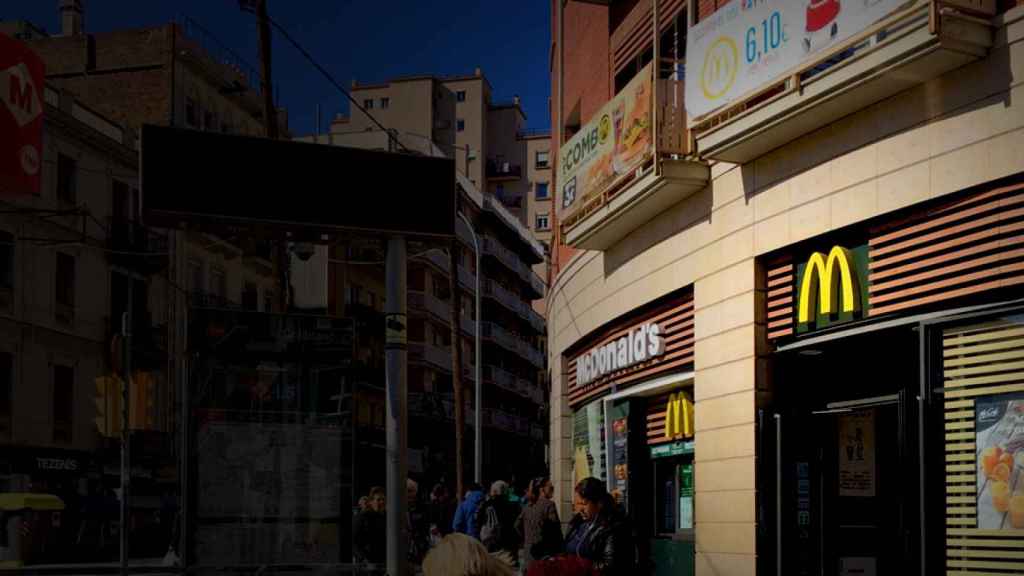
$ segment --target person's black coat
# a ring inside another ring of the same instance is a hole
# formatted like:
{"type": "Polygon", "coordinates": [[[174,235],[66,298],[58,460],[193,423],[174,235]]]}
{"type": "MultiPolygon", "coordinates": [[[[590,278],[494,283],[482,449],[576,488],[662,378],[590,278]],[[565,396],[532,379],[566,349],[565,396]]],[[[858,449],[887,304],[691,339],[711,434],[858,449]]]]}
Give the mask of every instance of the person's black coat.
{"type": "Polygon", "coordinates": [[[481,532],[481,540],[484,527],[487,521],[488,510],[494,508],[500,526],[501,534],[497,542],[484,542],[490,552],[502,550],[515,554],[519,546],[518,539],[515,528],[515,523],[521,510],[518,505],[508,500],[507,496],[498,496],[489,498],[480,505],[476,512],[476,526],[481,532]]]}
{"type": "MultiPolygon", "coordinates": [[[[636,550],[633,530],[628,518],[619,506],[609,503],[594,521],[594,525],[586,533],[579,548],[566,551],[573,554],[577,554],[591,561],[595,569],[604,576],[630,575],[636,566],[636,550]]],[[[571,521],[566,540],[567,544],[576,540],[577,532],[587,530],[588,523],[578,513],[571,521]]]]}
{"type": "Polygon", "coordinates": [[[375,564],[384,564],[386,556],[386,519],[384,514],[373,510],[363,510],[354,519],[354,552],[357,561],[375,564]]]}

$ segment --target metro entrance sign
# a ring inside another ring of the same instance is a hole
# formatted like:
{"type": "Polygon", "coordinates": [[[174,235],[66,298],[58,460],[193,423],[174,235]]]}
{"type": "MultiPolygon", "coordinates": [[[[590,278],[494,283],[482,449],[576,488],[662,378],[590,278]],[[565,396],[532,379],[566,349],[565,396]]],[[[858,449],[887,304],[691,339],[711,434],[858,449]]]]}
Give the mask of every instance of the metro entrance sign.
{"type": "Polygon", "coordinates": [[[21,42],[0,32],[0,110],[0,171],[0,195],[4,196],[29,194],[36,195],[40,193],[42,154],[43,99],[40,94],[44,88],[44,65],[42,59],[21,42]]]}

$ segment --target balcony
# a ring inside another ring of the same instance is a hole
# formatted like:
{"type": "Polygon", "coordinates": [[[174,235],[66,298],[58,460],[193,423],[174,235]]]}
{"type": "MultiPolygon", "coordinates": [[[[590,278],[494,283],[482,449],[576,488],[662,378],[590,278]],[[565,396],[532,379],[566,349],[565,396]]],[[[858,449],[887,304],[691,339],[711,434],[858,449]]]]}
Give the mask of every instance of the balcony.
{"type": "Polygon", "coordinates": [[[491,340],[506,350],[515,350],[517,342],[516,337],[497,324],[490,322],[482,322],[481,325],[483,338],[491,340]]]}
{"type": "Polygon", "coordinates": [[[499,161],[489,159],[486,164],[486,170],[487,178],[491,180],[519,180],[522,176],[522,165],[512,164],[506,161],[499,161]]]}
{"type": "Polygon", "coordinates": [[[986,18],[994,12],[994,2],[917,0],[908,7],[883,19],[817,58],[807,61],[789,75],[758,88],[756,93],[705,116],[689,121],[702,157],[737,163],[748,162],[774,149],[850,114],[985,56],[993,41],[993,28],[986,18]]]}
{"type": "MultiPolygon", "coordinates": [[[[419,312],[429,313],[437,321],[445,325],[450,326],[451,313],[449,302],[440,299],[432,295],[416,291],[408,291],[408,305],[410,313],[415,314],[419,312]]],[[[471,336],[475,336],[475,321],[463,313],[460,317],[461,330],[465,334],[471,336]]]]}
{"type": "Polygon", "coordinates": [[[617,130],[612,144],[597,146],[600,151],[578,162],[578,167],[561,184],[564,194],[570,189],[576,199],[562,218],[561,230],[566,244],[582,249],[605,250],[668,208],[704,188],[710,180],[710,167],[694,157],[683,101],[684,86],[681,80],[662,79],[652,82],[652,68],[649,64],[614,98],[610,101],[562,148],[571,152],[576,145],[585,150],[596,141],[599,125],[624,107],[629,115],[645,109],[641,97],[657,101],[642,115],[634,118],[634,126],[645,126],[625,151],[617,130]]]}
{"type": "MultiPolygon", "coordinates": [[[[445,253],[439,250],[431,250],[418,257],[429,262],[439,270],[446,274],[449,273],[449,256],[445,253]]],[[[475,293],[475,276],[463,266],[458,266],[459,282],[462,288],[470,293],[475,293]]]]}
{"type": "Polygon", "coordinates": [[[508,269],[517,274],[521,272],[520,266],[522,261],[515,252],[504,246],[500,241],[493,237],[485,235],[482,239],[484,255],[494,257],[505,265],[508,269]]]}
{"type": "Polygon", "coordinates": [[[526,305],[525,308],[524,315],[533,329],[540,333],[544,333],[546,328],[544,318],[537,313],[530,305],[526,305]]]}
{"type": "Polygon", "coordinates": [[[117,218],[110,218],[108,222],[110,234],[108,238],[109,256],[111,264],[146,273],[152,273],[165,267],[169,248],[167,236],[156,232],[132,220],[117,218]]]}
{"type": "Polygon", "coordinates": [[[451,372],[452,362],[449,350],[444,348],[421,342],[410,342],[408,345],[408,363],[424,364],[446,372],[451,372]]]}
{"type": "Polygon", "coordinates": [[[534,271],[532,267],[524,261],[520,261],[519,270],[520,277],[526,282],[535,297],[538,299],[544,298],[546,293],[546,284],[534,271]]]}

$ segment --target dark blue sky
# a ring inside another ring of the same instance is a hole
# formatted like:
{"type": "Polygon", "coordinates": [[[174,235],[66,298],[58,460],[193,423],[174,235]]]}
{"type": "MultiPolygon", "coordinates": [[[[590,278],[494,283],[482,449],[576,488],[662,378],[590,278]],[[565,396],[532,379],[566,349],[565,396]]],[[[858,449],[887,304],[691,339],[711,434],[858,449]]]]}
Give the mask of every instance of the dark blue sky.
{"type": "MultiPolygon", "coordinates": [[[[545,0],[526,0],[520,2],[338,0],[268,0],[270,16],[287,29],[346,88],[354,78],[367,84],[400,75],[421,74],[451,75],[472,73],[475,67],[481,67],[493,86],[495,100],[509,100],[517,93],[522,99],[529,128],[549,128],[548,98],[550,94],[548,63],[550,40],[550,3],[545,0]]],[[[183,15],[196,20],[253,65],[258,64],[255,16],[239,11],[237,0],[86,0],[86,30],[94,32],[159,24],[183,15]]],[[[312,133],[315,123],[315,106],[320,103],[324,125],[335,112],[348,110],[346,100],[280,36],[274,36],[274,76],[281,104],[287,108],[293,134],[312,133]]],[[[59,32],[58,0],[13,0],[0,10],[0,19],[28,19],[52,33],[59,32]]]]}

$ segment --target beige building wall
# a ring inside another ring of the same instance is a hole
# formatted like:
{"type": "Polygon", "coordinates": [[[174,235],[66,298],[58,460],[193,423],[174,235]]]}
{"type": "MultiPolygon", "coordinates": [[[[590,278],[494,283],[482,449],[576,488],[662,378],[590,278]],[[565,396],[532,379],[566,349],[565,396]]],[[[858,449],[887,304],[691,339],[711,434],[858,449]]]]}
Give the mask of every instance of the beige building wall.
{"type": "MultiPolygon", "coordinates": [[[[525,224],[545,248],[545,262],[534,265],[533,270],[545,283],[549,282],[550,246],[552,237],[553,197],[552,177],[550,151],[551,146],[550,135],[546,133],[542,135],[531,135],[524,138],[526,148],[525,167],[527,183],[525,224]],[[537,165],[537,152],[547,152],[549,156],[547,165],[537,165]],[[538,184],[546,184],[548,192],[546,200],[537,197],[538,184]],[[548,227],[538,226],[537,215],[547,215],[548,227]]],[[[542,315],[546,315],[546,299],[541,299],[533,302],[534,308],[542,315]]]]}
{"type": "MultiPolygon", "coordinates": [[[[354,85],[351,92],[356,102],[365,109],[383,125],[400,133],[429,138],[433,132],[433,113],[434,79],[429,77],[392,80],[386,84],[362,86],[354,85]]],[[[353,105],[350,110],[350,119],[345,131],[356,133],[368,131],[375,132],[381,130],[364,112],[353,105]]]]}
{"type": "MultiPolygon", "coordinates": [[[[487,112],[491,94],[489,84],[478,69],[476,76],[443,81],[443,85],[451,92],[454,99],[459,91],[465,91],[465,100],[454,104],[454,119],[452,123],[457,156],[468,156],[468,167],[459,170],[467,176],[477,189],[485,190],[486,176],[486,140],[488,116],[487,112]],[[458,120],[463,120],[464,128],[461,132],[457,130],[458,120]]],[[[458,160],[457,167],[462,168],[467,165],[466,160],[458,160]]]]}
{"type": "Polygon", "coordinates": [[[525,125],[525,118],[518,104],[500,104],[491,106],[488,113],[486,141],[487,163],[493,163],[500,171],[507,162],[510,168],[510,174],[493,174],[488,178],[487,191],[497,196],[521,222],[528,227],[526,199],[529,188],[529,181],[527,177],[526,157],[527,155],[525,141],[517,137],[525,125]],[[517,166],[519,171],[518,176],[514,175],[517,166]]]}
{"type": "MultiPolygon", "coordinates": [[[[755,284],[755,258],[768,252],[866,219],[1024,170],[1024,6],[1000,16],[995,48],[988,57],[838,121],[746,165],[714,164],[709,187],[667,210],[605,252],[578,252],[561,272],[548,297],[549,365],[559,368],[563,351],[597,327],[677,288],[693,284],[696,313],[695,386],[697,432],[695,462],[697,575],[747,575],[755,573],[755,410],[770,391],[761,357],[766,351],[762,288],[755,284]]],[[[552,373],[551,440],[552,470],[561,518],[571,516],[571,414],[566,404],[563,374],[556,368],[552,373]]]]}

